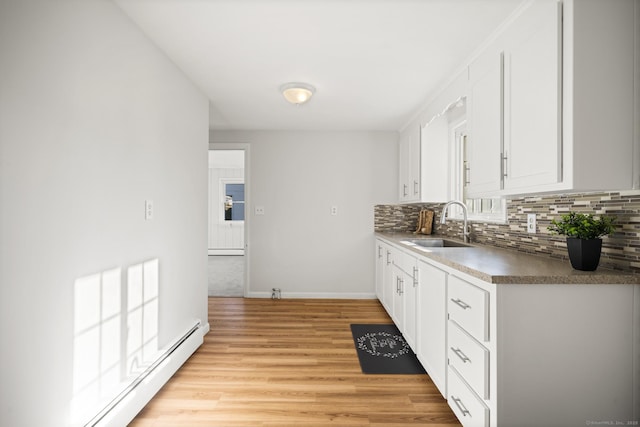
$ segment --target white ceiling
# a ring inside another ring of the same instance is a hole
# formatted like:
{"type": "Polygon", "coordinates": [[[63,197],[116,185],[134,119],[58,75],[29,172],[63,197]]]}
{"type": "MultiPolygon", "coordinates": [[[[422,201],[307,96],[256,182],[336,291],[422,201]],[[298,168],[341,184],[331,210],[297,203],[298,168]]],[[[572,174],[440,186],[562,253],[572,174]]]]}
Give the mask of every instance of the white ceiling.
{"type": "Polygon", "coordinates": [[[522,0],[114,0],[209,98],[211,107],[210,124],[211,129],[400,130],[443,83],[452,77],[485,39],[519,6],[522,0]],[[288,104],[279,92],[280,85],[294,81],[306,82],[316,87],[317,92],[309,103],[299,107],[288,104]]]}

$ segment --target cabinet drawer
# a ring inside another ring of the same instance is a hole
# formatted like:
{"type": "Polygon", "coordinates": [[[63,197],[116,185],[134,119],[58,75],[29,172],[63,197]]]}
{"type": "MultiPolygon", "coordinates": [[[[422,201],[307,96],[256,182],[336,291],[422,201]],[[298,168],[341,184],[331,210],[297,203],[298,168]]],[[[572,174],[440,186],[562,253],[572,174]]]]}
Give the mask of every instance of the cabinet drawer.
{"type": "Polygon", "coordinates": [[[489,409],[471,390],[450,366],[448,374],[448,396],[447,400],[449,405],[464,427],[485,427],[489,425],[489,409]]]}
{"type": "Polygon", "coordinates": [[[416,259],[410,255],[397,251],[392,261],[394,265],[395,265],[408,275],[414,278],[416,266],[416,259]]]}
{"type": "Polygon", "coordinates": [[[448,334],[448,360],[449,366],[453,367],[459,373],[478,395],[484,399],[489,399],[489,351],[478,343],[455,324],[449,321],[448,334]]]}
{"type": "Polygon", "coordinates": [[[485,342],[489,341],[489,296],[488,292],[456,277],[451,274],[448,281],[448,300],[447,307],[449,319],[454,321],[472,336],[481,342],[485,342]]]}

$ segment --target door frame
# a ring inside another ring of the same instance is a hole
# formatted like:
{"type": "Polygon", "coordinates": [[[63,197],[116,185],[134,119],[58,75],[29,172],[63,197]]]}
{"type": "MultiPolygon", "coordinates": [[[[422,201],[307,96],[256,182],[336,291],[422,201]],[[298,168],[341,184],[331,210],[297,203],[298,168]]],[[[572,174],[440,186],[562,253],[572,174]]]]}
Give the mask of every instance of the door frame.
{"type": "Polygon", "coordinates": [[[244,248],[244,284],[243,295],[247,298],[250,281],[249,264],[250,258],[250,249],[249,245],[250,229],[251,196],[250,173],[250,144],[238,142],[210,142],[208,151],[212,150],[217,151],[227,150],[244,151],[244,173],[245,195],[245,209],[244,232],[244,240],[243,244],[244,248]]]}

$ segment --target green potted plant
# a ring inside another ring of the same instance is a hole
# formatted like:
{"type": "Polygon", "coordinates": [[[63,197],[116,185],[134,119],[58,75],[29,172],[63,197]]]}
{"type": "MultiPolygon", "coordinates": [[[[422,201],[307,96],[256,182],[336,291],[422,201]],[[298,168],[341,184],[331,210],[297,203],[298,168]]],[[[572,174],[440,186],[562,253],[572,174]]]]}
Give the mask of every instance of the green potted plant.
{"type": "Polygon", "coordinates": [[[596,218],[591,214],[587,214],[572,212],[561,216],[560,220],[552,220],[548,229],[551,233],[566,236],[568,253],[573,268],[578,270],[589,271],[595,270],[598,266],[600,258],[602,243],[601,237],[610,234],[615,230],[614,217],[603,216],[596,218]]]}

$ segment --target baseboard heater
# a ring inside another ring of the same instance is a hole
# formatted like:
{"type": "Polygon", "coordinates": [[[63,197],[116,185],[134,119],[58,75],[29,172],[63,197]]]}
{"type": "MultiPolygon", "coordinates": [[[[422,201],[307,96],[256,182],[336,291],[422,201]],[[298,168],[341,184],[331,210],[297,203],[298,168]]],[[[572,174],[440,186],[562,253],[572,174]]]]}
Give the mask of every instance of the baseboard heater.
{"type": "Polygon", "coordinates": [[[203,325],[198,320],[187,332],[165,351],[125,389],[118,395],[94,417],[84,427],[107,427],[127,425],[151,399],[168,380],[184,363],[203,342],[203,336],[208,332],[209,324],[203,325]]]}

